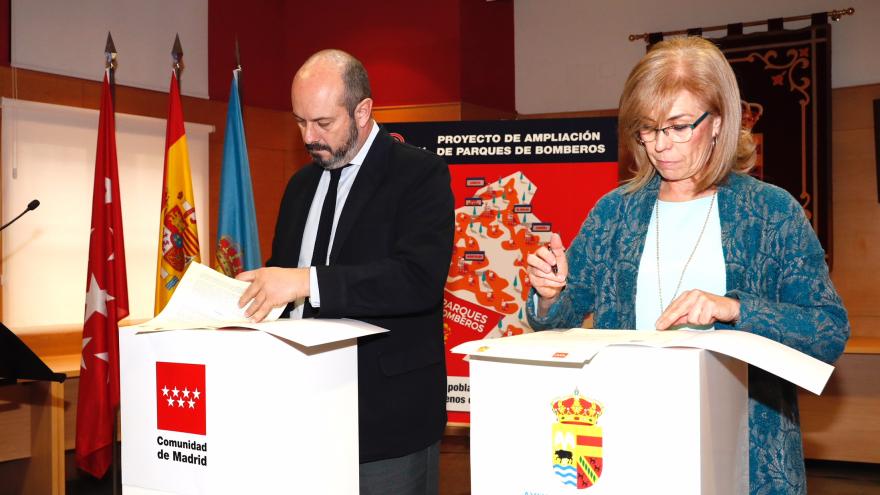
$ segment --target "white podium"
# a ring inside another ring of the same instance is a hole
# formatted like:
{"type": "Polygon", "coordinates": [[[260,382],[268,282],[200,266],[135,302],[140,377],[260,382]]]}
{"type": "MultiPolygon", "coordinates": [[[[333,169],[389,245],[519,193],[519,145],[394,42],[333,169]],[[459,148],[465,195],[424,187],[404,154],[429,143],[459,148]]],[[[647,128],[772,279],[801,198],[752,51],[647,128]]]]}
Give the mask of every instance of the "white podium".
{"type": "Polygon", "coordinates": [[[358,493],[358,406],[356,338],[385,330],[350,320],[281,320],[268,324],[258,324],[255,329],[181,330],[137,334],[135,328],[121,328],[120,339],[122,455],[122,482],[124,494],[279,493],[358,493]]]}
{"type": "Polygon", "coordinates": [[[748,494],[748,384],[746,363],[787,367],[787,375],[809,389],[821,391],[832,367],[764,338],[742,332],[642,332],[575,329],[567,332],[541,332],[503,339],[466,342],[452,351],[470,355],[471,487],[474,495],[506,493],[551,495],[585,493],[592,495],[649,493],[662,494],[748,494]]]}

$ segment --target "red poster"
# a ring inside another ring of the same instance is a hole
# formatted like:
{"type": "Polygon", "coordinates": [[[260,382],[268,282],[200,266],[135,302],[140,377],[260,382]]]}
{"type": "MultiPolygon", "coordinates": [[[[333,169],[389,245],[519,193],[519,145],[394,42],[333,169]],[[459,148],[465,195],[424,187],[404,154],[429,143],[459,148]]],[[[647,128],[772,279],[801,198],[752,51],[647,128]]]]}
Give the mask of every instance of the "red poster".
{"type": "Polygon", "coordinates": [[[447,352],[447,407],[451,423],[467,423],[469,406],[468,364],[461,356],[449,350],[463,342],[514,335],[532,331],[527,322],[525,302],[530,290],[525,259],[548,241],[552,233],[558,233],[567,247],[576,235],[587,214],[599,198],[618,185],[616,120],[607,118],[514,121],[393,124],[387,126],[396,138],[429,149],[444,157],[450,165],[451,184],[456,200],[454,250],[447,279],[444,303],[444,335],[447,352]]]}

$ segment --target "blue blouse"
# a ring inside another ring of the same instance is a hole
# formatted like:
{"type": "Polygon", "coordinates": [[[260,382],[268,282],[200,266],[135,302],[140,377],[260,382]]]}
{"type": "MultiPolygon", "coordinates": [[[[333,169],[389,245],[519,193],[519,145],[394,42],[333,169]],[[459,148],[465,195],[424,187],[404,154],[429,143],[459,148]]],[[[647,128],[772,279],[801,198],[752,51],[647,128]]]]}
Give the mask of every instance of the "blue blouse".
{"type": "MultiPolygon", "coordinates": [[[[849,334],[849,321],[841,300],[830,279],[822,248],[801,207],[788,192],[746,175],[732,174],[718,188],[718,202],[728,290],[726,296],[738,299],[741,305],[739,320],[733,324],[716,322],[715,328],[748,331],[774,340],[828,363],[834,362],[842,353],[849,334]]],[[[633,193],[624,193],[622,186],[605,195],[593,208],[567,252],[569,271],[567,286],[543,319],[536,316],[533,297],[528,298],[528,319],[534,330],[579,327],[587,314],[593,313],[595,328],[635,328],[635,299],[638,268],[653,207],[658,195],[660,179],[656,176],[647,186],[633,193]]],[[[751,365],[749,371],[749,451],[750,493],[755,494],[783,494],[806,493],[806,481],[795,385],[751,365]]]]}

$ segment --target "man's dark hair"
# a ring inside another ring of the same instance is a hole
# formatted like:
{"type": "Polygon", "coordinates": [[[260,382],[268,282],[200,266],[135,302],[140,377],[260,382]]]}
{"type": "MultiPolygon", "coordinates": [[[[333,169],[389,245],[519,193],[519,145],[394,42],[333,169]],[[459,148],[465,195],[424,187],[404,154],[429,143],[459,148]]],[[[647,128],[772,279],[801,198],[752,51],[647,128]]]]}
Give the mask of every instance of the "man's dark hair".
{"type": "Polygon", "coordinates": [[[364,67],[360,61],[353,57],[349,56],[346,61],[342,73],[342,77],[344,85],[343,104],[347,110],[350,116],[354,116],[355,109],[360,102],[367,98],[371,98],[371,89],[367,73],[364,67]]]}

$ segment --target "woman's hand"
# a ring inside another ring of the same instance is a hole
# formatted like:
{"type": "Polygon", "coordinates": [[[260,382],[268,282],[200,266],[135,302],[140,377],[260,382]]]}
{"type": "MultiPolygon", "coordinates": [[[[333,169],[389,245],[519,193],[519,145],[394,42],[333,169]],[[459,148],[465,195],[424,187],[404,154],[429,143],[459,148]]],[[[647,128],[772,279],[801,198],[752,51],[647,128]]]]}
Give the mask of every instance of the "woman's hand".
{"type": "Polygon", "coordinates": [[[736,299],[720,296],[697,289],[686,291],[674,300],[660,316],[655,324],[656,330],[665,330],[671,327],[683,325],[694,326],[705,326],[719,321],[724,322],[732,322],[738,320],[740,315],[740,302],[736,299]]]}
{"type": "Polygon", "coordinates": [[[544,312],[555,300],[565,287],[568,270],[567,260],[565,254],[565,250],[559,235],[555,233],[551,235],[550,242],[527,257],[527,271],[530,283],[541,298],[539,309],[543,309],[539,314],[544,312]]]}

